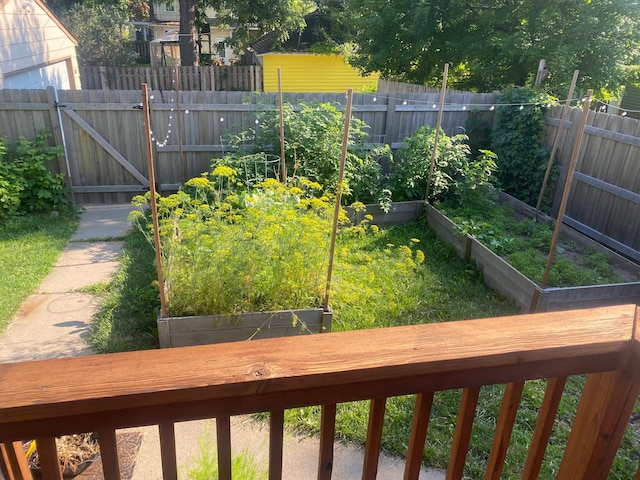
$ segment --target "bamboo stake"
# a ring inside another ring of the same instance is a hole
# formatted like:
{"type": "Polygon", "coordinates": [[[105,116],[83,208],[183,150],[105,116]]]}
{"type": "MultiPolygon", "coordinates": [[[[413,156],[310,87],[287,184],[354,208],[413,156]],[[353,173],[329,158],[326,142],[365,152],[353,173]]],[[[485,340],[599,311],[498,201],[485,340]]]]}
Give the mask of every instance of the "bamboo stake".
{"type": "Polygon", "coordinates": [[[168,317],[166,303],[163,273],[162,269],[160,240],[158,220],[154,166],[151,139],[151,123],[147,84],[143,82],[142,90],[144,121],[148,167],[149,184],[151,197],[150,200],[154,233],[154,237],[156,260],[156,265],[158,278],[159,292],[161,307],[161,316],[164,318],[168,317]]]}
{"type": "Polygon", "coordinates": [[[278,86],[279,117],[280,127],[280,142],[281,164],[281,173],[280,175],[282,183],[286,183],[287,175],[286,171],[285,152],[284,122],[283,113],[283,96],[281,78],[281,69],[279,66],[277,70],[278,86]]]}
{"type": "Polygon", "coordinates": [[[353,89],[348,89],[347,94],[347,98],[345,114],[345,119],[342,144],[340,162],[336,194],[334,214],[328,265],[327,276],[323,306],[324,312],[329,311],[329,303],[333,264],[337,231],[338,222],[343,184],[345,166],[349,135],[349,131],[351,115],[353,94],[353,89]]]}
{"type": "Polygon", "coordinates": [[[441,126],[444,104],[448,74],[449,65],[447,62],[444,67],[443,80],[440,95],[438,116],[437,117],[436,129],[434,143],[434,147],[432,153],[430,167],[427,182],[425,201],[428,202],[430,192],[430,188],[437,154],[437,150],[441,126]]]}
{"type": "Polygon", "coordinates": [[[593,93],[593,89],[588,89],[585,102],[583,106],[583,110],[574,145],[571,160],[568,169],[563,193],[557,217],[552,241],[542,282],[540,287],[546,288],[554,257],[556,247],[563,220],[564,215],[577,162],[581,146],[590,105],[593,93]]]}
{"type": "Polygon", "coordinates": [[[180,66],[176,66],[174,71],[175,73],[175,83],[176,105],[177,124],[179,147],[180,178],[182,182],[186,182],[186,168],[184,160],[183,151],[183,141],[181,124],[180,103],[180,66]]]}
{"type": "Polygon", "coordinates": [[[577,81],[579,70],[575,70],[574,72],[567,99],[563,108],[559,127],[558,127],[547,167],[539,195],[535,211],[534,219],[537,220],[543,199],[544,194],[548,181],[555,157],[559,144],[561,133],[565,127],[566,118],[569,111],[571,101],[577,81]]]}

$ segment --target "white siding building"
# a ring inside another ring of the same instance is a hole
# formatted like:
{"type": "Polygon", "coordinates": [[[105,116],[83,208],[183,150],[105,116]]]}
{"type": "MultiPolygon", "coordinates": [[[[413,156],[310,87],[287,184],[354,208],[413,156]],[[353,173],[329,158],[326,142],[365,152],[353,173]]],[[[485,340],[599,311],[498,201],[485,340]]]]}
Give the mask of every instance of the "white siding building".
{"type": "Polygon", "coordinates": [[[47,6],[40,0],[0,0],[0,88],[21,89],[36,89],[51,86],[60,89],[81,89],[76,49],[77,41],[47,6]]]}

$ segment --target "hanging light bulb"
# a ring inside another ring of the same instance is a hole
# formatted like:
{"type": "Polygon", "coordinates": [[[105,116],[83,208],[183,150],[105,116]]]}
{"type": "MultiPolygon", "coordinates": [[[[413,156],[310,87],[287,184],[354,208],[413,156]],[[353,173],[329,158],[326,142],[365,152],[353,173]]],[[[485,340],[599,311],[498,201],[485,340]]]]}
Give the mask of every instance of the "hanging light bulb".
{"type": "Polygon", "coordinates": [[[184,113],[187,115],[190,113],[189,110],[190,109],[186,109],[184,113]]]}
{"type": "Polygon", "coordinates": [[[495,106],[493,105],[490,106],[490,111],[491,111],[495,110],[495,106]]]}
{"type": "Polygon", "coordinates": [[[524,105],[520,105],[519,110],[523,110],[524,109],[524,105]]]}

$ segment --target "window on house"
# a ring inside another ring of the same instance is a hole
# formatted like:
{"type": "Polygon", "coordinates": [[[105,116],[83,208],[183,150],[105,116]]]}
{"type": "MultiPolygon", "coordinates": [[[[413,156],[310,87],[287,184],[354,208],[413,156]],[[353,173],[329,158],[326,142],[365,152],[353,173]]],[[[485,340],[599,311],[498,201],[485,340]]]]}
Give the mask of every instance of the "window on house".
{"type": "Polygon", "coordinates": [[[172,13],[176,12],[176,4],[174,3],[168,4],[170,3],[165,3],[164,6],[164,11],[168,13],[172,13]]]}

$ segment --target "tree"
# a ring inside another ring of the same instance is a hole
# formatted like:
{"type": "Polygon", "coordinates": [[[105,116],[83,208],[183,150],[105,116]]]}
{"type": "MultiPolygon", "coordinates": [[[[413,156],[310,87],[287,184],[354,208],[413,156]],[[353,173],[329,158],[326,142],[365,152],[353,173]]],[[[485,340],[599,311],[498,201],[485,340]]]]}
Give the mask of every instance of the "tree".
{"type": "Polygon", "coordinates": [[[219,0],[180,0],[180,38],[181,62],[183,66],[194,65],[196,61],[195,51],[195,31],[196,19],[201,16],[206,7],[213,7],[221,24],[233,27],[233,35],[228,41],[239,51],[243,49],[251,37],[273,31],[277,34],[276,41],[283,41],[287,39],[290,32],[302,29],[305,25],[304,16],[312,10],[314,5],[313,0],[239,0],[235,1],[219,0]]]}
{"type": "Polygon", "coordinates": [[[126,18],[117,7],[108,5],[99,5],[91,3],[79,4],[72,7],[61,15],[64,23],[78,40],[78,48],[79,64],[84,65],[109,66],[119,66],[135,63],[137,54],[129,45],[128,30],[122,26],[126,18]]]}
{"type": "Polygon", "coordinates": [[[631,0],[485,0],[479,4],[468,0],[400,0],[392,2],[385,0],[346,0],[351,12],[357,51],[351,62],[366,72],[379,71],[385,76],[394,76],[406,81],[439,85],[444,64],[451,63],[450,86],[457,88],[489,90],[533,83],[540,58],[545,58],[551,72],[544,87],[559,96],[566,92],[573,70],[580,69],[582,86],[603,90],[615,90],[631,76],[634,67],[640,63],[640,19],[631,0]]]}
{"type": "Polygon", "coordinates": [[[196,12],[197,0],[180,0],[179,4],[180,18],[179,41],[181,65],[186,66],[191,66],[198,65],[198,57],[196,47],[197,32],[196,25],[196,12]]]}

